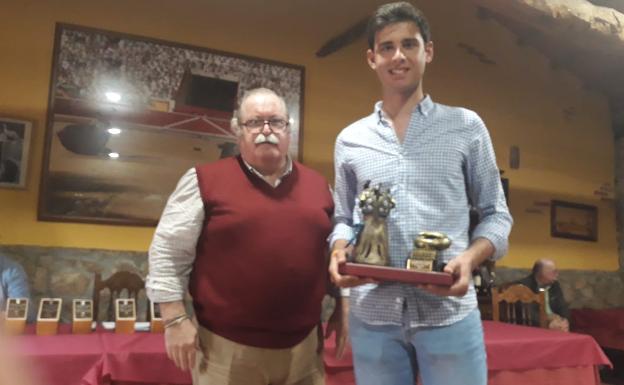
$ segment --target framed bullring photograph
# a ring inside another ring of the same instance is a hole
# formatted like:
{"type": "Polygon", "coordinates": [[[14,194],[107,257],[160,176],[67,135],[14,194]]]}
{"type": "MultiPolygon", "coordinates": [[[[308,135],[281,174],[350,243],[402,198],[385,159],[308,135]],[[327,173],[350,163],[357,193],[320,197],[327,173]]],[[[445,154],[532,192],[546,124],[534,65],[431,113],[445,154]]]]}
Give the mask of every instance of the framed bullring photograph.
{"type": "Polygon", "coordinates": [[[0,116],[0,187],[17,188],[25,188],[27,178],[29,153],[32,131],[32,121],[24,120],[0,116]]]}
{"type": "Polygon", "coordinates": [[[292,121],[290,155],[301,160],[304,67],[290,64],[150,38],[66,24],[57,24],[55,39],[38,214],[40,220],[152,226],[156,224],[168,198],[180,177],[191,167],[237,154],[237,138],[229,126],[238,100],[246,90],[261,87],[273,89],[285,99],[292,121]]]}

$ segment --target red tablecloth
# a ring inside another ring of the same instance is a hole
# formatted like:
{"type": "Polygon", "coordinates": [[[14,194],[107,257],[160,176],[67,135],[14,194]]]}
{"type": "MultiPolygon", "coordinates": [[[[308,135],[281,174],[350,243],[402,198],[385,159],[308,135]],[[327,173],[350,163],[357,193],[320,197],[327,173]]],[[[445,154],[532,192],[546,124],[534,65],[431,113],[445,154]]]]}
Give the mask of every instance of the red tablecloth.
{"type": "MultiPolygon", "coordinates": [[[[97,385],[107,382],[121,382],[183,384],[191,384],[190,374],[179,371],[165,355],[163,335],[140,332],[130,335],[122,335],[100,330],[88,335],[68,335],[68,325],[63,325],[60,334],[55,336],[34,336],[31,327],[29,333],[15,339],[16,353],[30,361],[31,367],[38,371],[43,385],[97,385]]],[[[540,384],[575,384],[584,385],[599,384],[596,366],[611,364],[591,336],[484,321],[484,326],[489,372],[489,385],[540,384]]],[[[354,384],[351,357],[349,350],[341,360],[335,360],[333,339],[329,339],[325,352],[325,362],[328,385],[343,385],[354,384]]]]}
{"type": "Polygon", "coordinates": [[[571,309],[571,326],[575,332],[580,333],[589,334],[603,347],[624,351],[624,308],[594,309],[585,308],[583,309],[571,309]]]}
{"type": "Polygon", "coordinates": [[[160,384],[191,384],[191,374],[180,371],[166,356],[163,335],[144,332],[137,332],[133,334],[118,334],[100,329],[88,335],[71,335],[70,325],[61,325],[58,336],[36,336],[31,325],[27,330],[26,335],[19,336],[13,342],[18,353],[27,359],[41,385],[97,385],[110,382],[132,382],[160,384]]]}
{"type": "MultiPolygon", "coordinates": [[[[483,322],[488,363],[488,385],[513,385],[517,384],[546,385],[558,384],[575,385],[583,385],[600,384],[596,369],[598,365],[612,365],[591,336],[508,324],[490,321],[483,322]]],[[[325,362],[328,385],[346,385],[355,383],[352,370],[352,353],[348,350],[340,361],[335,359],[335,348],[332,341],[328,340],[326,347],[325,362]]]]}

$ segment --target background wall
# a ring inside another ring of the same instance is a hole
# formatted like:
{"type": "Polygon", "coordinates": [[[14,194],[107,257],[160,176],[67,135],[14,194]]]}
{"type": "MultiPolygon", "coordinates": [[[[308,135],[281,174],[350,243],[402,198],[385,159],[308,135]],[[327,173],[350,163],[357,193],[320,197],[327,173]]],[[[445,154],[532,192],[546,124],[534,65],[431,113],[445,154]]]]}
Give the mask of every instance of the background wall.
{"type": "MultiPolygon", "coordinates": [[[[377,80],[364,61],[366,46],[363,39],[321,60],[313,55],[323,43],[372,11],[380,1],[372,0],[311,1],[295,0],[271,0],[264,2],[244,0],[180,0],[175,2],[155,0],[88,2],[73,0],[43,1],[24,0],[17,2],[3,2],[0,6],[3,21],[0,25],[0,115],[27,119],[35,122],[26,190],[0,190],[0,245],[23,245],[135,251],[147,251],[154,228],[40,222],[36,219],[55,22],[63,22],[146,36],[303,65],[306,69],[303,160],[332,180],[333,142],[340,128],[370,112],[378,94],[377,80]]],[[[523,268],[529,267],[537,257],[552,257],[562,269],[614,271],[618,269],[613,199],[601,200],[594,191],[613,184],[613,143],[606,99],[568,73],[553,69],[545,58],[530,47],[519,45],[515,36],[493,21],[478,19],[475,7],[464,1],[449,3],[429,0],[416,3],[428,14],[433,31],[435,58],[426,75],[425,89],[437,102],[465,106],[478,112],[489,127],[500,167],[510,181],[510,207],[515,220],[509,255],[498,265],[523,268]],[[599,209],[598,243],[550,238],[549,203],[552,198],[594,205],[599,209]],[[513,144],[520,147],[520,169],[509,169],[509,149],[513,144]]]]}

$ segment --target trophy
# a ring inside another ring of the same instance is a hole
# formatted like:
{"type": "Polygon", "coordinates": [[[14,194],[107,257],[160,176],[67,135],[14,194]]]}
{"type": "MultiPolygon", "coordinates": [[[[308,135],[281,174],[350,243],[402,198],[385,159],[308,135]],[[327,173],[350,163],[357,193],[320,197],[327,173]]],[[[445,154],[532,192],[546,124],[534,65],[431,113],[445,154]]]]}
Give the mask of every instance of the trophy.
{"type": "Polygon", "coordinates": [[[160,333],[164,332],[164,327],[161,313],[159,305],[160,304],[150,301],[150,331],[153,333],[160,333]]]}
{"type": "Polygon", "coordinates": [[[93,301],[89,299],[74,299],[72,303],[72,333],[77,334],[87,334],[91,332],[93,319],[93,301]]]}
{"type": "Polygon", "coordinates": [[[29,300],[28,298],[8,298],[6,304],[4,327],[8,334],[23,334],[28,314],[29,300]]]}
{"type": "Polygon", "coordinates": [[[389,265],[387,228],[386,219],[390,212],[395,207],[395,203],[388,190],[382,191],[379,185],[373,188],[368,187],[368,181],[358,199],[360,208],[364,217],[364,224],[360,233],[358,234],[354,252],[356,263],[385,266],[389,265]]]}
{"type": "Polygon", "coordinates": [[[36,325],[36,335],[57,335],[62,305],[62,298],[42,298],[40,301],[36,325]]]}
{"type": "Polygon", "coordinates": [[[445,234],[438,232],[420,232],[414,241],[414,248],[411,257],[407,259],[406,268],[412,270],[428,272],[439,270],[437,256],[438,256],[438,252],[447,248],[451,245],[451,241],[445,234]]]}
{"type": "Polygon", "coordinates": [[[134,333],[135,328],[136,316],[136,306],[134,298],[129,298],[119,299],[119,298],[115,300],[115,333],[122,334],[129,334],[134,333]]]}
{"type": "Polygon", "coordinates": [[[349,262],[339,265],[339,273],[351,275],[382,281],[391,281],[415,284],[430,284],[450,286],[454,280],[450,274],[432,271],[437,255],[437,251],[448,247],[451,243],[449,238],[442,234],[430,232],[420,233],[415,242],[416,247],[407,262],[407,268],[397,268],[389,266],[389,257],[388,236],[386,219],[396,204],[388,189],[382,190],[381,186],[370,187],[370,181],[365,184],[364,189],[358,198],[358,204],[363,214],[363,225],[355,238],[356,242],[354,249],[353,262],[349,262]]]}

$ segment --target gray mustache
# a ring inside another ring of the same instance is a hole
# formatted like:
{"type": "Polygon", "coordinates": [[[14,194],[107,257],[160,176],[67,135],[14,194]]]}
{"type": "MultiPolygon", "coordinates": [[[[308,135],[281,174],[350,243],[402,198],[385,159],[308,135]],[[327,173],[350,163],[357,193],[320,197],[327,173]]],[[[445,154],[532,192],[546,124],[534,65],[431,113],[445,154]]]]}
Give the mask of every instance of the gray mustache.
{"type": "Polygon", "coordinates": [[[259,144],[266,143],[275,144],[275,145],[279,144],[279,140],[277,136],[273,133],[271,133],[267,136],[263,135],[265,134],[259,133],[261,134],[258,134],[254,141],[255,144],[259,144]]]}

